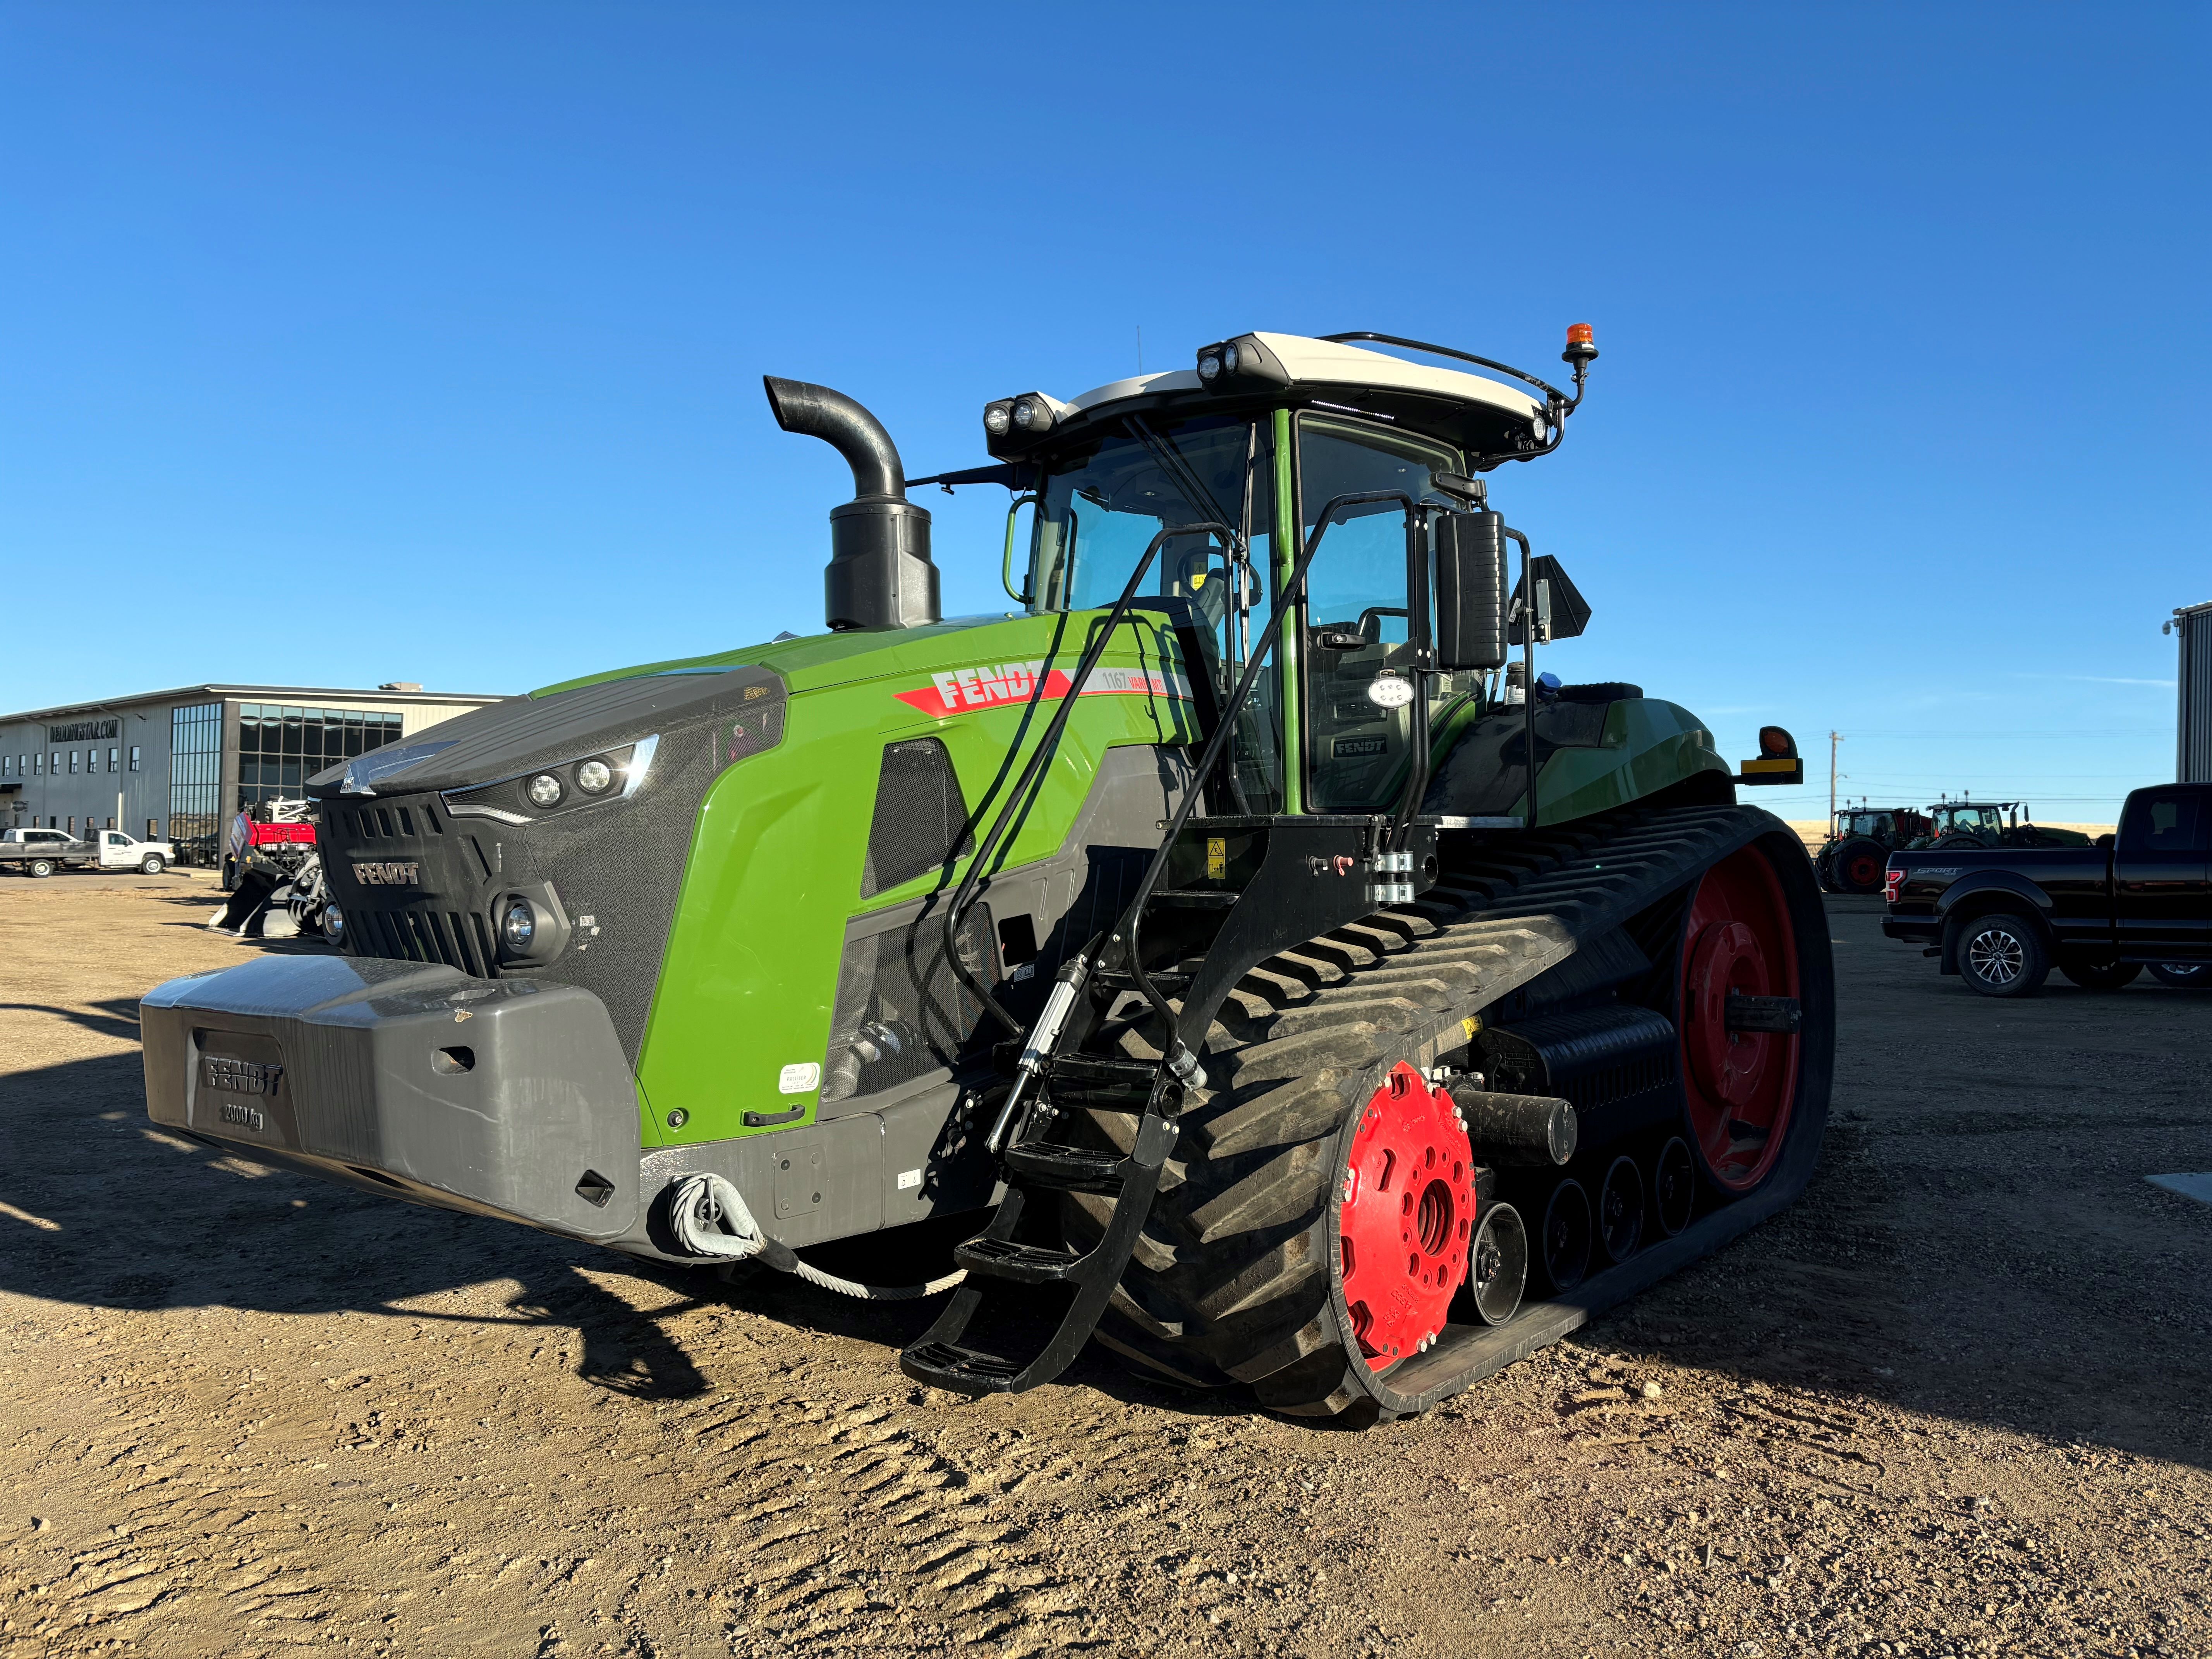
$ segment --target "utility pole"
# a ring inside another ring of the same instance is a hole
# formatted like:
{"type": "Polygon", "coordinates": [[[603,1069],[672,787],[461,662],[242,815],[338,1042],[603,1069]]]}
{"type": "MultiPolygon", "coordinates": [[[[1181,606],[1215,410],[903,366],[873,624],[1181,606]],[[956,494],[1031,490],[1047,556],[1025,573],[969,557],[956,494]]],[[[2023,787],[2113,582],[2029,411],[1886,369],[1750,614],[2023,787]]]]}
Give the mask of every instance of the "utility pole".
{"type": "Polygon", "coordinates": [[[1831,744],[1830,822],[1833,823],[1837,806],[1838,747],[1844,739],[1841,734],[1832,730],[1829,734],[1831,744]]]}

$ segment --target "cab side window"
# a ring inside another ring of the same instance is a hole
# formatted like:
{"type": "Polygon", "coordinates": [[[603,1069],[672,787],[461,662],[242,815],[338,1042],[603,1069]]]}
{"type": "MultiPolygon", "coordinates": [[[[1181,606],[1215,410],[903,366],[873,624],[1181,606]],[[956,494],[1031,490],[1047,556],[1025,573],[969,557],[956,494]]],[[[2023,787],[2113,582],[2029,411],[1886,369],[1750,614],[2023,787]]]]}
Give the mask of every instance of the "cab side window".
{"type": "Polygon", "coordinates": [[[2120,850],[2126,854],[2189,854],[2203,850],[2200,802],[2195,795],[2174,794],[2139,798],[2128,814],[2119,837],[2120,850]]]}

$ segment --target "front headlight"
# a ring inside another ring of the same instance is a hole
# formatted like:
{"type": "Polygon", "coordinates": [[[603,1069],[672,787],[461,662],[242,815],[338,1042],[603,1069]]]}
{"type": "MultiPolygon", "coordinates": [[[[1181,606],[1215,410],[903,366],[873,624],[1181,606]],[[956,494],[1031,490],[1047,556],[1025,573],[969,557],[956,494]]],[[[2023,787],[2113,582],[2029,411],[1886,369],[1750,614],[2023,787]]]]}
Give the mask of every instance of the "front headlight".
{"type": "Polygon", "coordinates": [[[1212,353],[1207,353],[1198,359],[1197,370],[1201,380],[1210,384],[1219,376],[1223,368],[1221,357],[1212,353]]]}
{"type": "Polygon", "coordinates": [[[531,778],[526,787],[526,796],[532,803],[541,809],[550,809],[559,803],[562,792],[559,780],[550,773],[542,773],[531,778]]]}
{"type": "Polygon", "coordinates": [[[1239,350],[1236,343],[1230,343],[1224,349],[1222,356],[1222,366],[1228,374],[1234,374],[1239,370],[1239,350]]]}
{"type": "Polygon", "coordinates": [[[586,793],[595,795],[604,792],[612,784],[613,770],[605,760],[594,758],[581,763],[576,769],[576,781],[579,787],[586,793]]]}
{"type": "Polygon", "coordinates": [[[1026,398],[1016,401],[1012,410],[1012,419],[1014,425],[1026,432],[1042,431],[1051,424],[1051,415],[1048,407],[1036,399],[1026,398]]]}
{"type": "Polygon", "coordinates": [[[322,926],[325,939],[333,945],[343,941],[345,926],[343,910],[337,903],[328,904],[322,915],[322,926]]]}
{"type": "Polygon", "coordinates": [[[988,434],[995,437],[1006,435],[1012,423],[1013,405],[1009,402],[997,402],[987,405],[984,416],[984,422],[988,434]]]}
{"type": "Polygon", "coordinates": [[[510,953],[519,956],[528,954],[535,939],[537,922],[534,908],[526,899],[516,898],[509,902],[501,919],[501,937],[505,946],[510,953]]]}

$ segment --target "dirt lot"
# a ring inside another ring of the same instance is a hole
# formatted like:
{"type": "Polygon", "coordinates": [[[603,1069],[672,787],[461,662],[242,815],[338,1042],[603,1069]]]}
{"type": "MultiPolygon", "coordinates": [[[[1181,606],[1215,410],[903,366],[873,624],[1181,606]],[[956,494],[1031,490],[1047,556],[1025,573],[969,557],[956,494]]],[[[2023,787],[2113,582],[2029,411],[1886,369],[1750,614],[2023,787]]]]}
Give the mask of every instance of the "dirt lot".
{"type": "Polygon", "coordinates": [[[1236,1399],[1169,1395],[1087,1358],[1060,1386],[971,1404],[914,1390],[893,1361],[927,1310],[863,1308],[787,1279],[647,1276],[593,1249],[276,1174],[155,1131],[143,1117],[134,1005],[150,984],[259,950],[204,933],[208,884],[179,875],[147,882],[0,879],[0,1654],[268,1655],[322,1644],[388,1655],[1027,1654],[2128,1654],[2212,1653],[2212,1209],[2147,1186],[2147,1172],[2212,1169],[2205,1091],[2212,1001],[2147,985],[2096,997],[2062,983],[2019,1006],[1982,1002],[1878,933],[1873,901],[1831,901],[1844,1002],[1838,1094],[1822,1174],[1796,1210],[1617,1316],[1420,1419],[1352,1435],[1267,1419],[1236,1399]]]}

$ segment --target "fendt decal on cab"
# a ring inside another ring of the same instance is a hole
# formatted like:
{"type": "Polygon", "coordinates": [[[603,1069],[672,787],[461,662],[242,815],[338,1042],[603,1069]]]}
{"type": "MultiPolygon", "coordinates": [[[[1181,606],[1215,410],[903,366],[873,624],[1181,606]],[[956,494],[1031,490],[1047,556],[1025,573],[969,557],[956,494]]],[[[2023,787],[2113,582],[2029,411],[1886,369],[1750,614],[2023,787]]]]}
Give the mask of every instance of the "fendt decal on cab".
{"type": "MultiPolygon", "coordinates": [[[[1072,682],[1065,670],[1050,669],[1041,660],[978,665],[935,673],[930,685],[894,695],[931,717],[941,719],[968,710],[1021,703],[1034,696],[1042,677],[1043,701],[1066,697],[1072,682]]],[[[1191,701],[1189,681],[1178,672],[1101,666],[1094,670],[1081,696],[1158,696],[1179,701],[1191,701]]]]}

